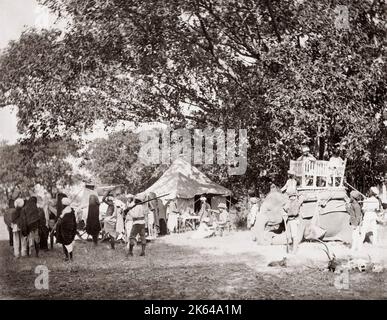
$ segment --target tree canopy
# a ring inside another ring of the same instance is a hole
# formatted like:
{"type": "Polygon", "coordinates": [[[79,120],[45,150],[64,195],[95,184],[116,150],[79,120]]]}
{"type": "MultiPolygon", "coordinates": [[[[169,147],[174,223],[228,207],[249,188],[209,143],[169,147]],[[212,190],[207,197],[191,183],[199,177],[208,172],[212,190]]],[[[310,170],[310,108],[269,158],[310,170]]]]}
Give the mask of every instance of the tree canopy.
{"type": "Polygon", "coordinates": [[[0,195],[9,198],[17,187],[20,191],[25,191],[32,190],[37,183],[41,185],[50,192],[57,186],[65,186],[73,184],[83,178],[74,172],[72,166],[67,160],[69,155],[77,156],[78,144],[71,141],[65,141],[35,141],[34,145],[22,143],[11,145],[4,144],[0,148],[0,195]]]}
{"type": "Polygon", "coordinates": [[[43,4],[70,21],[66,33],[55,30],[25,32],[18,41],[12,42],[0,58],[0,105],[16,104],[19,108],[19,130],[32,139],[51,139],[65,134],[78,135],[102,118],[108,127],[121,120],[140,121],[169,121],[173,127],[193,126],[197,128],[214,127],[249,130],[248,171],[242,177],[222,175],[219,180],[258,190],[269,181],[282,183],[290,159],[299,155],[301,143],[309,144],[320,158],[335,147],[339,147],[348,159],[348,175],[356,184],[364,187],[374,183],[378,173],[386,170],[386,130],[382,117],[386,96],[386,3],[381,0],[327,1],[279,0],[191,0],[185,1],[171,0],[40,0],[43,4]]]}
{"type": "Polygon", "coordinates": [[[106,138],[100,138],[95,140],[88,145],[82,156],[84,159],[82,166],[89,170],[93,177],[100,183],[105,184],[123,185],[132,193],[137,193],[143,191],[144,186],[150,185],[157,177],[160,172],[153,166],[145,166],[138,158],[138,154],[140,147],[140,143],[137,135],[130,131],[119,131],[111,134],[106,138]]]}

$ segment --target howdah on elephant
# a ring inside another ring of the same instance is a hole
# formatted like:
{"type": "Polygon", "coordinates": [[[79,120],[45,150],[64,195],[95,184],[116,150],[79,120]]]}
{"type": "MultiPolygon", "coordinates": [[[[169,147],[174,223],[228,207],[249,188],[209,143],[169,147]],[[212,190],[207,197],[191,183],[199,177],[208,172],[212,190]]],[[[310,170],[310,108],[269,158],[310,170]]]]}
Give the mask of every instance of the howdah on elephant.
{"type": "MultiPolygon", "coordinates": [[[[299,225],[298,230],[299,234],[298,241],[318,239],[327,241],[332,240],[336,240],[346,242],[350,242],[351,238],[351,232],[349,222],[349,215],[346,209],[346,192],[344,188],[329,188],[322,190],[299,190],[299,199],[301,203],[299,213],[299,225]]],[[[286,244],[290,239],[288,230],[288,241],[285,230],[286,230],[283,219],[283,210],[284,206],[288,200],[288,196],[276,190],[272,190],[263,201],[252,230],[254,237],[258,244],[286,244]]]]}

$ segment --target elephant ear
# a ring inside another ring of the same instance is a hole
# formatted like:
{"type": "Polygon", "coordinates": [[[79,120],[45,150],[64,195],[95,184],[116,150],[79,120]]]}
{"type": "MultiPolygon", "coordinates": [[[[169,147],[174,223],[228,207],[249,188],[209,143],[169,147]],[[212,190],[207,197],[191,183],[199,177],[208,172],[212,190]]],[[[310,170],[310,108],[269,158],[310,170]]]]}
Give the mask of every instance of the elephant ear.
{"type": "Polygon", "coordinates": [[[306,240],[315,240],[320,239],[325,235],[326,231],[326,230],[323,229],[317,226],[318,225],[311,224],[305,228],[305,232],[304,237],[306,240]]]}

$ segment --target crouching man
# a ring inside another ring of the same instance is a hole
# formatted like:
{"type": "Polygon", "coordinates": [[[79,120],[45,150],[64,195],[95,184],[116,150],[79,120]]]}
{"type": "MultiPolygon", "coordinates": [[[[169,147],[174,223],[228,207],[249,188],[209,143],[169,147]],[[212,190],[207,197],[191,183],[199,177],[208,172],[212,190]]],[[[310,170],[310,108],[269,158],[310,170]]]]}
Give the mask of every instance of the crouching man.
{"type": "Polygon", "coordinates": [[[140,256],[145,256],[146,239],[145,234],[145,227],[146,223],[145,219],[146,211],[147,210],[146,205],[142,204],[142,197],[136,195],[133,202],[129,204],[128,210],[129,209],[128,213],[133,221],[132,228],[131,227],[129,242],[130,240],[129,250],[128,254],[133,257],[133,249],[136,243],[136,238],[139,233],[141,239],[142,249],[140,256]]]}
{"type": "Polygon", "coordinates": [[[301,240],[300,233],[300,227],[301,223],[300,219],[299,214],[300,207],[302,202],[298,199],[298,195],[294,192],[289,194],[289,198],[283,208],[283,218],[285,225],[286,235],[288,244],[291,243],[291,252],[296,253],[299,244],[301,240]]]}

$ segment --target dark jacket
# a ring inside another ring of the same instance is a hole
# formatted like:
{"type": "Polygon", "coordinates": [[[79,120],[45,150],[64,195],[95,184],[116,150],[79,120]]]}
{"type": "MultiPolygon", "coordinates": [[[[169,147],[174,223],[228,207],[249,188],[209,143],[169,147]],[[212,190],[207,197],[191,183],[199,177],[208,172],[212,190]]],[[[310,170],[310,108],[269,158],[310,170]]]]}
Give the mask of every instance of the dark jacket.
{"type": "Polygon", "coordinates": [[[64,214],[60,220],[58,220],[58,223],[56,229],[56,234],[57,242],[63,244],[63,245],[67,245],[71,244],[74,240],[76,235],[77,229],[75,213],[73,209],[71,208],[64,207],[62,211],[64,214]]]}
{"type": "Polygon", "coordinates": [[[26,221],[27,226],[27,230],[28,234],[29,232],[37,230],[39,227],[39,221],[40,219],[39,210],[36,203],[36,198],[32,197],[31,198],[27,200],[26,204],[23,209],[26,221]]]}
{"type": "Polygon", "coordinates": [[[91,235],[98,235],[101,229],[101,225],[99,219],[99,203],[98,199],[95,195],[91,195],[89,198],[89,202],[88,213],[86,223],[86,232],[91,235]]]}

